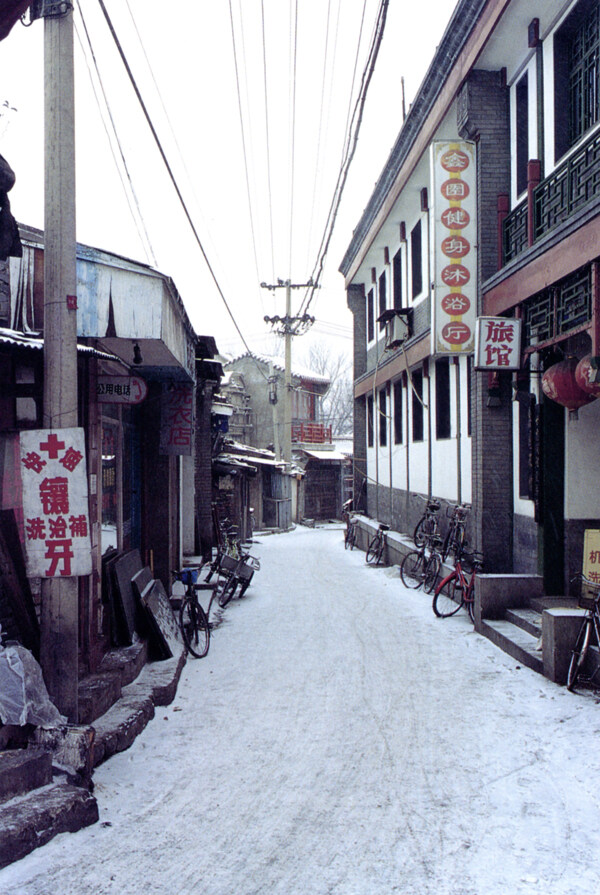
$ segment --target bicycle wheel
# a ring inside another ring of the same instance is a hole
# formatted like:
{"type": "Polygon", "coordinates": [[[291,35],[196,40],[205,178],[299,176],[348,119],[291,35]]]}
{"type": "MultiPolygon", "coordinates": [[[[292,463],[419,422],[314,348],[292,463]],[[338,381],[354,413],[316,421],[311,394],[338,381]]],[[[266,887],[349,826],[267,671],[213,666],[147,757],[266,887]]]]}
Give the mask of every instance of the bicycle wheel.
{"type": "Polygon", "coordinates": [[[244,595],[250,584],[254,573],[252,573],[249,579],[244,580],[240,587],[238,594],[238,599],[241,599],[244,595]]]}
{"type": "Polygon", "coordinates": [[[437,553],[431,553],[425,562],[424,569],[424,577],[423,588],[426,593],[433,593],[438,582],[441,568],[441,559],[437,553]]]}
{"type": "Polygon", "coordinates": [[[383,543],[379,535],[375,535],[369,544],[366,555],[366,563],[379,563],[383,549],[383,543]]]}
{"type": "Polygon", "coordinates": [[[223,580],[219,586],[219,589],[217,593],[217,600],[220,606],[223,608],[229,603],[233,596],[239,580],[232,574],[223,580]]]}
{"type": "Polygon", "coordinates": [[[208,620],[202,607],[194,597],[187,596],[180,607],[179,621],[184,642],[189,652],[196,658],[203,658],[208,652],[210,640],[210,630],[208,620]]]}
{"type": "Polygon", "coordinates": [[[435,615],[439,617],[449,617],[457,613],[463,604],[464,600],[464,593],[462,588],[458,582],[454,574],[449,580],[445,579],[441,582],[437,586],[432,605],[435,615]]]}
{"type": "Polygon", "coordinates": [[[413,541],[416,547],[423,547],[437,534],[438,526],[436,517],[429,516],[431,517],[424,517],[420,520],[415,528],[413,535],[413,541]]]}
{"type": "Polygon", "coordinates": [[[592,623],[591,618],[586,618],[581,627],[572,653],[567,676],[567,690],[573,691],[584,664],[588,649],[591,635],[592,623]]]}
{"type": "Polygon", "coordinates": [[[425,558],[422,551],[412,551],[405,556],[400,567],[400,573],[401,579],[404,585],[409,588],[416,589],[422,585],[424,578],[424,568],[425,558]]]}
{"type": "Polygon", "coordinates": [[[465,599],[465,603],[467,607],[470,619],[473,624],[475,624],[475,607],[474,594],[472,590],[469,599],[465,599]]]}
{"type": "Polygon", "coordinates": [[[349,526],[351,527],[346,531],[345,542],[345,549],[349,549],[352,550],[355,544],[355,531],[353,526],[349,526]]]}

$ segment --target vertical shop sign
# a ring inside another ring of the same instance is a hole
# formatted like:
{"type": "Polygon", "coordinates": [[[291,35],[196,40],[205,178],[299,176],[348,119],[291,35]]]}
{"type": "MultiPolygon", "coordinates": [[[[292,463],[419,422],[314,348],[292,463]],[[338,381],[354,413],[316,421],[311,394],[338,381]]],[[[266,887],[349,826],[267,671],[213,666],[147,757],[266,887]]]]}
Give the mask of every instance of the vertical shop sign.
{"type": "Polygon", "coordinates": [[[171,382],[163,385],[161,410],[160,453],[164,455],[192,455],[194,420],[194,384],[171,382]]]}
{"type": "Polygon", "coordinates": [[[20,432],[20,466],[22,483],[25,547],[28,576],[46,578],[84,576],[92,573],[91,541],[90,537],[84,430],[80,428],[68,428],[57,430],[33,430],[20,432]]]}
{"type": "Polygon", "coordinates": [[[478,370],[501,371],[520,370],[521,320],[496,317],[479,317],[476,321],[476,332],[474,368],[478,370]]]}
{"type": "Polygon", "coordinates": [[[476,191],[476,149],[474,143],[462,141],[434,142],[431,150],[433,209],[434,292],[433,299],[432,354],[471,354],[474,349],[475,322],[477,310],[477,214],[476,191]]]}
{"type": "Polygon", "coordinates": [[[594,584],[600,585],[600,530],[594,529],[586,529],[584,532],[584,537],[583,576],[594,584]]]}

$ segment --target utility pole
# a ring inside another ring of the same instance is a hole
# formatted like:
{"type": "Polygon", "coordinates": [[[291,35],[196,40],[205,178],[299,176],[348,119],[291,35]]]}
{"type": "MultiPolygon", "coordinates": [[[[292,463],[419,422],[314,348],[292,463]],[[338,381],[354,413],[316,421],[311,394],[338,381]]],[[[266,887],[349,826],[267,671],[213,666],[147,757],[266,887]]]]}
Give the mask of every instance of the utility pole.
{"type": "Polygon", "coordinates": [[[286,288],[286,307],[285,316],[264,317],[265,322],[269,323],[278,334],[284,336],[285,346],[284,429],[282,440],[283,448],[283,459],[288,469],[291,465],[291,453],[292,435],[291,431],[292,413],[291,399],[292,385],[291,357],[292,353],[292,337],[306,332],[314,322],[315,318],[306,313],[300,316],[291,316],[291,299],[292,289],[308,288],[313,286],[312,278],[308,283],[300,284],[294,284],[289,280],[278,279],[277,284],[260,283],[261,287],[274,291],[280,288],[286,288]]]}
{"type": "MultiPolygon", "coordinates": [[[[43,407],[44,428],[59,429],[78,426],[76,233],[75,226],[75,144],[74,108],[73,3],[39,0],[33,6],[36,17],[44,17],[45,145],[44,299],[44,384],[43,407]]],[[[57,708],[73,722],[78,722],[78,577],[59,577],[42,579],[41,663],[48,692],[57,708]]]]}

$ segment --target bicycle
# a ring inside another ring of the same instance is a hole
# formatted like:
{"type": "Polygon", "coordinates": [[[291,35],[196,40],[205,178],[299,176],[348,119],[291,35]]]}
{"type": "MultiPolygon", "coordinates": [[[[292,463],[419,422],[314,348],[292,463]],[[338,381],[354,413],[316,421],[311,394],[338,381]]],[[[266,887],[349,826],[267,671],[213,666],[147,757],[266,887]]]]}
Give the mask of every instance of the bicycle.
{"type": "Polygon", "coordinates": [[[239,585],[238,599],[242,599],[252,580],[254,573],[260,569],[260,561],[246,552],[238,558],[225,554],[222,559],[221,568],[221,574],[224,570],[224,576],[217,586],[216,591],[216,597],[219,604],[223,609],[230,601],[239,585]]]}
{"type": "Polygon", "coordinates": [[[210,642],[210,629],[209,618],[211,606],[216,594],[216,587],[211,587],[212,592],[207,612],[204,610],[198,599],[198,591],[206,588],[206,582],[198,582],[201,566],[172,571],[173,579],[182,583],[186,589],[179,610],[179,623],[184,643],[189,652],[196,658],[203,658],[208,653],[210,642]]]}
{"type": "Polygon", "coordinates": [[[438,515],[441,505],[439,501],[429,498],[426,502],[425,512],[415,527],[413,534],[413,541],[416,547],[421,548],[427,543],[427,538],[439,535],[439,524],[438,515]]]}
{"type": "Polygon", "coordinates": [[[446,514],[450,519],[448,530],[444,539],[441,551],[442,558],[444,562],[451,553],[455,556],[464,550],[465,544],[465,532],[466,518],[471,506],[464,503],[453,507],[451,514],[446,509],[446,514]]]}
{"type": "Polygon", "coordinates": [[[390,528],[389,524],[379,523],[378,529],[368,545],[366,556],[366,562],[369,563],[379,564],[383,557],[386,544],[386,533],[390,528]]]}
{"type": "Polygon", "coordinates": [[[426,593],[430,593],[434,590],[439,577],[442,561],[439,551],[441,540],[440,536],[433,536],[430,542],[425,543],[419,550],[409,552],[403,559],[400,569],[401,580],[406,587],[416,589],[422,586],[426,593]],[[430,553],[426,553],[429,547],[430,553]]]}
{"type": "Polygon", "coordinates": [[[357,536],[357,522],[355,518],[348,514],[347,525],[345,533],[345,549],[349,549],[352,550],[356,544],[357,536]]]}
{"type": "Polygon", "coordinates": [[[581,574],[580,578],[582,586],[579,602],[580,607],[586,609],[586,613],[576,639],[571,658],[567,675],[567,689],[572,692],[578,681],[587,685],[592,684],[600,668],[593,671],[591,675],[581,676],[589,650],[593,634],[596,641],[595,646],[600,649],[600,584],[593,582],[581,574]]]}
{"type": "Polygon", "coordinates": [[[477,572],[481,570],[484,559],[480,553],[468,553],[461,551],[455,558],[454,569],[436,585],[432,606],[435,616],[444,618],[452,616],[458,612],[462,606],[466,606],[470,619],[474,624],[475,618],[475,599],[474,590],[477,572]],[[464,568],[465,564],[471,564],[470,572],[464,568]]]}

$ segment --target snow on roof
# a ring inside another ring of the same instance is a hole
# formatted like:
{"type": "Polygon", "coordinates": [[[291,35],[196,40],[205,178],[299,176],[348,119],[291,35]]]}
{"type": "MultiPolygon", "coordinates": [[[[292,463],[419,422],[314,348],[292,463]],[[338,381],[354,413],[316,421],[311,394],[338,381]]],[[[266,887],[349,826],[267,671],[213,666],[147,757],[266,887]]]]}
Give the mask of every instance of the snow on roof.
{"type": "MultiPolygon", "coordinates": [[[[277,356],[266,355],[248,351],[232,359],[227,366],[229,366],[237,361],[247,357],[252,358],[266,365],[272,364],[275,369],[285,372],[285,363],[283,359],[277,356]]],[[[307,368],[298,365],[294,363],[292,369],[292,375],[316,382],[330,383],[330,377],[312,371],[307,368]]]]}

